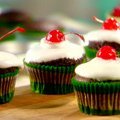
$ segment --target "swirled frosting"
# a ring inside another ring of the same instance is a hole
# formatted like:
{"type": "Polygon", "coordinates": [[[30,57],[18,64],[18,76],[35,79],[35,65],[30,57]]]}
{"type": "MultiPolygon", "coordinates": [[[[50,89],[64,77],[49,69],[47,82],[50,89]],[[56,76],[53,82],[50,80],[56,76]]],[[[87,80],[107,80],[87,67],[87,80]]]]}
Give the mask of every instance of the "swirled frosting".
{"type": "Polygon", "coordinates": [[[80,65],[76,67],[75,72],[78,75],[85,78],[90,78],[94,79],[98,81],[113,80],[120,80],[120,59],[118,58],[115,60],[105,60],[101,58],[95,57],[97,58],[95,58],[88,62],[80,65]]]}
{"type": "Polygon", "coordinates": [[[59,43],[53,44],[54,43],[50,43],[43,38],[43,39],[40,40],[40,43],[33,47],[29,49],[27,53],[26,54],[25,61],[29,63],[30,62],[45,62],[54,60],[62,58],[66,58],[75,59],[75,60],[80,58],[83,57],[84,53],[84,51],[83,47],[82,47],[79,45],[73,43],[68,40],[63,41],[59,43]]]}
{"type": "Polygon", "coordinates": [[[104,41],[115,42],[119,44],[120,44],[120,30],[95,30],[97,31],[93,31],[88,33],[84,35],[84,37],[86,41],[86,45],[90,44],[89,43],[89,41],[104,41]]]}
{"type": "Polygon", "coordinates": [[[13,55],[13,54],[1,51],[0,52],[0,68],[4,68],[15,67],[21,67],[22,65],[22,61],[21,61],[16,57],[18,56],[13,55]]]}

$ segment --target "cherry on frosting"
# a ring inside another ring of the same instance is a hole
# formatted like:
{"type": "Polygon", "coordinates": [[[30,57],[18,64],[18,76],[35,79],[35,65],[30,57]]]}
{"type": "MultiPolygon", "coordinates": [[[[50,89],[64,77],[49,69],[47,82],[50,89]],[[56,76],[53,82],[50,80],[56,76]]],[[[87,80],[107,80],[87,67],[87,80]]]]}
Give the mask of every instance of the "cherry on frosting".
{"type": "Polygon", "coordinates": [[[57,43],[61,42],[65,40],[65,35],[59,30],[53,30],[49,32],[46,37],[46,40],[51,43],[57,43]]]}
{"type": "Polygon", "coordinates": [[[112,18],[110,18],[106,19],[103,23],[103,29],[112,30],[118,30],[120,28],[119,25],[119,24],[116,19],[112,18]]]}
{"type": "Polygon", "coordinates": [[[101,23],[102,23],[102,28],[108,30],[116,30],[120,29],[119,23],[118,23],[116,19],[113,18],[109,18],[104,21],[101,20],[94,16],[93,15],[93,19],[98,22],[101,23]]]}
{"type": "Polygon", "coordinates": [[[97,57],[107,60],[115,60],[117,56],[116,53],[115,49],[110,46],[104,46],[100,48],[96,55],[97,57]]]}
{"type": "Polygon", "coordinates": [[[120,17],[120,6],[116,6],[114,9],[113,8],[112,15],[116,17],[120,17]]]}
{"type": "Polygon", "coordinates": [[[1,40],[10,35],[17,31],[20,32],[25,32],[25,29],[20,27],[16,27],[16,28],[10,31],[4,35],[0,37],[0,41],[1,40]]]}

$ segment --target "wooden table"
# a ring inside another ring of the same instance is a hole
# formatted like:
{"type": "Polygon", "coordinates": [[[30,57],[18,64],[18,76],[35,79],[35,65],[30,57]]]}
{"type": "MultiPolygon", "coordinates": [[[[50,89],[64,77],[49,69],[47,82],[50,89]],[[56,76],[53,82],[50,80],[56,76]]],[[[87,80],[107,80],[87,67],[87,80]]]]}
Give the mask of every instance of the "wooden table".
{"type": "Polygon", "coordinates": [[[79,112],[78,105],[77,107],[77,102],[75,98],[74,93],[73,94],[61,95],[43,95],[35,94],[30,91],[30,89],[29,85],[24,86],[25,84],[23,83],[28,83],[28,77],[24,76],[22,76],[17,80],[17,84],[14,98],[13,99],[10,103],[5,103],[7,104],[0,105],[0,120],[120,120],[120,115],[110,116],[97,116],[87,115],[83,113],[79,112]]]}

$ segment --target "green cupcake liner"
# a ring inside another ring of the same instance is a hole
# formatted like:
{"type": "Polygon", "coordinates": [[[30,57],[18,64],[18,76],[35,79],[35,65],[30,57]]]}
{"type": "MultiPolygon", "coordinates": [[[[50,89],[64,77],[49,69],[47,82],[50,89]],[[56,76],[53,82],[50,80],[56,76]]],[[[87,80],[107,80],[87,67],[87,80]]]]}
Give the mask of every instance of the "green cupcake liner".
{"type": "Polygon", "coordinates": [[[17,73],[18,75],[19,69],[20,68],[16,68],[14,72],[4,73],[6,74],[0,74],[0,104],[6,103],[10,101],[11,101],[12,97],[13,99],[15,86],[16,78],[17,73]]]}
{"type": "Polygon", "coordinates": [[[64,94],[73,92],[73,88],[71,82],[71,78],[72,78],[74,74],[74,70],[75,66],[68,66],[70,67],[66,66],[67,67],[63,66],[52,66],[38,65],[37,67],[33,65],[32,66],[31,68],[31,64],[25,64],[26,69],[30,78],[32,91],[36,92],[34,93],[51,94],[64,94]]]}
{"type": "Polygon", "coordinates": [[[80,111],[81,111],[88,114],[105,115],[120,114],[120,82],[87,82],[79,81],[74,78],[72,78],[72,82],[77,98],[80,111]]]}
{"type": "Polygon", "coordinates": [[[14,91],[11,92],[6,94],[2,96],[0,96],[0,104],[3,104],[11,101],[14,95],[14,91]]]}
{"type": "Polygon", "coordinates": [[[87,59],[90,60],[94,58],[95,57],[96,57],[97,50],[89,47],[90,46],[86,46],[84,47],[87,59]]]}
{"type": "Polygon", "coordinates": [[[73,86],[71,85],[67,85],[57,84],[53,85],[55,84],[42,84],[38,82],[32,82],[31,80],[31,86],[32,92],[38,93],[41,94],[65,94],[73,92],[73,86]]]}
{"type": "Polygon", "coordinates": [[[96,109],[92,109],[89,107],[87,107],[83,105],[79,104],[79,110],[83,112],[84,113],[94,115],[115,115],[120,114],[120,110],[106,110],[96,109]]]}
{"type": "Polygon", "coordinates": [[[57,71],[61,73],[69,73],[74,72],[75,66],[74,65],[70,66],[58,66],[46,65],[42,65],[38,64],[26,63],[24,60],[24,64],[28,67],[29,67],[41,70],[45,71],[49,71],[56,72],[57,71]]]}
{"type": "Polygon", "coordinates": [[[13,72],[2,74],[0,74],[0,78],[3,78],[11,76],[16,76],[19,72],[19,68],[15,68],[17,69],[13,72]]]}
{"type": "Polygon", "coordinates": [[[74,78],[72,78],[72,84],[73,84],[75,89],[78,91],[86,93],[91,93],[96,94],[94,93],[101,94],[107,94],[111,93],[120,92],[120,82],[82,82],[81,80],[81,82],[77,80],[74,78]]]}

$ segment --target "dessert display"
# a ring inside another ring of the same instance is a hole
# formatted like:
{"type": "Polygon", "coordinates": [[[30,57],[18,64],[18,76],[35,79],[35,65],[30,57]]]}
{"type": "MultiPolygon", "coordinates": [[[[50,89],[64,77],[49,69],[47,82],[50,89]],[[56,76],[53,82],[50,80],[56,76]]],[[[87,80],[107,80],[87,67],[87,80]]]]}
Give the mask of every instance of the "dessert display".
{"type": "Polygon", "coordinates": [[[77,66],[75,70],[75,75],[72,79],[72,83],[74,87],[76,96],[77,96],[78,105],[80,110],[81,111],[88,114],[101,115],[107,115],[120,114],[120,75],[119,71],[120,67],[120,58],[118,58],[115,49],[110,46],[102,46],[104,47],[100,48],[96,55],[96,57],[92,59],[92,60],[88,62],[77,66]]]}
{"type": "MultiPolygon", "coordinates": [[[[47,18],[36,20],[35,20],[28,14],[22,11],[13,9],[7,9],[9,10],[2,11],[0,15],[0,29],[1,31],[0,35],[2,35],[9,31],[11,29],[15,28],[17,26],[23,27],[27,30],[25,31],[27,32],[20,34],[24,39],[28,39],[29,37],[29,40],[37,39],[43,36],[51,30],[54,29],[58,29],[62,30],[64,29],[63,26],[62,26],[55,21],[49,20],[47,18]]],[[[12,40],[16,38],[18,36],[16,35],[12,35],[8,37],[7,36],[6,40],[11,40],[12,38],[12,40]]]]}
{"type": "MultiPolygon", "coordinates": [[[[79,64],[83,62],[85,54],[82,46],[78,44],[76,44],[68,40],[68,34],[67,37],[59,30],[52,30],[47,34],[45,38],[41,39],[39,44],[36,45],[29,49],[27,53],[26,54],[24,61],[25,67],[28,73],[30,79],[31,87],[32,91],[36,93],[47,94],[65,94],[73,92],[73,87],[71,83],[71,78],[73,77],[74,73],[74,68],[79,64]]],[[[78,36],[80,41],[82,41],[81,37],[78,36]]]]}
{"type": "Polygon", "coordinates": [[[119,6],[115,6],[112,10],[111,12],[106,15],[107,18],[111,17],[116,19],[116,20],[120,22],[120,4],[119,6]]]}
{"type": "MultiPolygon", "coordinates": [[[[14,55],[10,53],[2,51],[0,51],[0,104],[6,103],[10,101],[11,101],[12,97],[13,99],[15,87],[16,77],[19,72],[20,67],[21,69],[22,63],[17,57],[17,56],[14,55]]],[[[0,41],[11,34],[17,31],[22,32],[24,32],[24,29],[19,27],[17,27],[1,37],[0,36],[0,41]]]]}
{"type": "Polygon", "coordinates": [[[120,32],[119,28],[120,30],[120,26],[118,22],[113,18],[109,18],[104,21],[97,19],[99,18],[94,17],[96,21],[100,22],[101,24],[102,22],[102,29],[97,30],[93,31],[90,32],[84,35],[84,36],[86,43],[85,47],[86,55],[88,59],[89,60],[90,60],[96,56],[96,53],[100,48],[101,47],[105,45],[107,45],[111,46],[116,49],[116,50],[119,54],[120,48],[120,38],[119,36],[120,32]]]}

